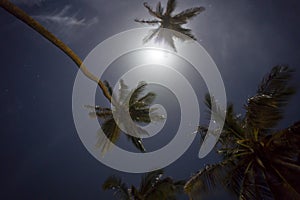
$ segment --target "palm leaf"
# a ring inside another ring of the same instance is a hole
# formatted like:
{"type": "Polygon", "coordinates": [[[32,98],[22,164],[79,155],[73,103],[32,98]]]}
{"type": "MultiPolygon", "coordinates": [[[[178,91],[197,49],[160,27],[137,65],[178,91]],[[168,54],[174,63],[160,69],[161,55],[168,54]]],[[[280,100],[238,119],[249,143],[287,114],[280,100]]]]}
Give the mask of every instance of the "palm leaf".
{"type": "Polygon", "coordinates": [[[176,1],[174,0],[168,0],[167,5],[166,11],[165,15],[169,15],[175,10],[176,6],[176,1]]]}
{"type": "Polygon", "coordinates": [[[113,90],[108,81],[107,82],[105,79],[104,84],[107,88],[107,89],[111,96],[113,94],[113,90]]]}
{"type": "Polygon", "coordinates": [[[293,71],[286,66],[275,66],[269,74],[263,78],[256,95],[248,100],[246,107],[246,114],[245,121],[249,127],[257,128],[264,130],[272,128],[277,125],[278,121],[283,118],[283,113],[282,108],[287,102],[290,96],[294,94],[295,90],[289,86],[289,82],[293,71]]]}
{"type": "Polygon", "coordinates": [[[227,162],[222,162],[212,165],[208,165],[203,169],[199,172],[191,177],[187,182],[184,187],[184,190],[190,197],[192,200],[195,196],[199,196],[203,192],[208,193],[206,192],[213,191],[219,183],[220,184],[221,184],[223,180],[224,170],[226,166],[227,162]]]}
{"type": "Polygon", "coordinates": [[[157,29],[150,30],[147,36],[143,39],[143,43],[146,43],[153,39],[155,36],[156,38],[158,33],[160,29],[161,28],[155,28],[157,29]]]}
{"type": "Polygon", "coordinates": [[[137,137],[132,136],[127,134],[128,139],[130,139],[136,148],[140,150],[142,152],[146,152],[146,150],[142,142],[142,139],[137,137]]]}
{"type": "Polygon", "coordinates": [[[176,49],[173,37],[174,36],[173,32],[170,31],[170,30],[163,28],[159,28],[159,31],[157,33],[157,38],[156,36],[155,41],[159,43],[163,42],[168,45],[176,51],[176,49]]]}
{"type": "Polygon", "coordinates": [[[145,23],[149,25],[156,25],[160,23],[160,21],[158,20],[144,20],[136,19],[133,21],[140,23],[145,23]]]}
{"type": "Polygon", "coordinates": [[[147,84],[146,82],[140,82],[136,88],[131,92],[130,100],[129,101],[129,105],[133,105],[140,97],[142,95],[146,88],[147,84]]]}
{"type": "Polygon", "coordinates": [[[160,179],[163,174],[163,170],[161,168],[160,170],[156,170],[148,173],[144,176],[142,178],[140,186],[140,193],[145,194],[146,194],[149,189],[152,188],[152,187],[155,183],[156,182],[160,179]]]}
{"type": "Polygon", "coordinates": [[[121,179],[117,177],[113,176],[108,177],[102,186],[102,189],[105,190],[115,190],[114,196],[122,200],[130,200],[130,196],[128,192],[128,189],[125,183],[123,183],[121,179]]]}
{"type": "Polygon", "coordinates": [[[144,2],[146,3],[143,4],[146,9],[148,10],[149,14],[155,17],[160,18],[163,16],[159,13],[154,11],[148,4],[149,3],[144,2]]]}
{"type": "Polygon", "coordinates": [[[126,102],[126,98],[129,96],[130,92],[128,86],[123,82],[125,81],[121,79],[119,82],[119,100],[118,102],[120,105],[126,102]]]}
{"type": "Polygon", "coordinates": [[[188,37],[184,37],[184,39],[181,35],[181,37],[177,37],[180,38],[182,40],[186,40],[188,39],[189,36],[190,39],[197,40],[195,36],[192,34],[191,29],[183,28],[179,26],[177,27],[179,28],[174,28],[174,30],[179,32],[187,36],[188,36],[188,37]]]}
{"type": "Polygon", "coordinates": [[[186,21],[196,16],[202,12],[206,10],[205,9],[204,7],[194,7],[196,8],[191,8],[183,11],[177,14],[172,18],[177,21],[177,22],[183,24],[188,22],[186,21]]]}
{"type": "Polygon", "coordinates": [[[101,148],[101,153],[104,154],[111,148],[112,143],[117,143],[115,142],[119,139],[121,131],[115,122],[113,118],[106,120],[101,126],[101,130],[98,131],[98,140],[96,146],[100,148],[101,148]],[[104,133],[106,137],[103,137],[103,133],[104,133]]]}
{"type": "Polygon", "coordinates": [[[159,13],[160,16],[164,15],[163,14],[164,9],[163,8],[161,5],[161,2],[158,2],[156,9],[156,13],[159,13]]]}

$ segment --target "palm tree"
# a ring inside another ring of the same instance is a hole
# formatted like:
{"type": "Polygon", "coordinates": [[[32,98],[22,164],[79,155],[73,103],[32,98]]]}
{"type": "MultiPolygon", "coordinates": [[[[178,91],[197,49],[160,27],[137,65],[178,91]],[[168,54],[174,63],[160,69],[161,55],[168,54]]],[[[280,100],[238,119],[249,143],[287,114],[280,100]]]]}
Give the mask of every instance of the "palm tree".
{"type": "Polygon", "coordinates": [[[151,25],[158,25],[158,28],[151,31],[148,36],[143,39],[145,43],[149,41],[155,37],[157,41],[165,41],[169,45],[175,50],[176,50],[174,43],[173,37],[178,38],[182,40],[190,39],[196,40],[196,37],[191,33],[191,29],[181,27],[185,24],[191,19],[196,16],[200,13],[206,9],[203,7],[196,7],[185,10],[179,13],[174,15],[172,14],[176,7],[176,0],[168,0],[167,6],[165,10],[161,5],[161,2],[158,3],[155,12],[145,1],[144,7],[148,10],[149,14],[158,19],[148,20],[143,20],[135,19],[135,21],[141,23],[151,25]],[[175,32],[179,32],[187,36],[183,38],[181,34],[175,32]],[[169,29],[174,30],[171,32],[164,29],[169,29]]]}
{"type": "MultiPolygon", "coordinates": [[[[224,128],[216,148],[218,153],[222,156],[222,160],[214,164],[208,165],[191,178],[185,185],[185,191],[193,199],[199,199],[202,192],[207,192],[221,185],[233,192],[240,199],[300,199],[300,121],[285,129],[278,131],[274,130],[274,128],[283,116],[283,106],[286,105],[289,98],[294,93],[294,89],[290,87],[288,82],[291,78],[292,72],[287,66],[275,66],[269,74],[265,76],[258,88],[257,94],[250,98],[245,106],[246,112],[244,117],[239,116],[234,113],[233,105],[228,105],[224,128]]],[[[206,96],[206,105],[211,109],[212,103],[217,104],[215,100],[211,100],[209,96],[206,96]]],[[[202,135],[206,133],[207,127],[199,127],[199,131],[202,135]]]]}
{"type": "MultiPolygon", "coordinates": [[[[116,114],[121,116],[123,112],[129,111],[132,121],[124,117],[121,122],[124,127],[130,134],[126,134],[127,137],[135,146],[138,149],[142,152],[145,152],[146,150],[144,146],[140,137],[144,135],[148,135],[147,131],[138,126],[132,122],[143,123],[150,123],[152,119],[154,121],[159,121],[164,119],[164,116],[156,112],[156,108],[149,108],[155,99],[156,94],[152,92],[144,93],[148,83],[140,82],[135,89],[129,90],[127,85],[125,84],[123,80],[120,80],[119,85],[119,92],[118,96],[113,96],[115,104],[114,106],[116,114]]],[[[103,155],[110,148],[111,144],[116,142],[120,136],[121,130],[118,126],[113,116],[112,110],[109,108],[103,108],[99,106],[85,106],[88,108],[93,110],[88,114],[92,117],[96,117],[100,118],[104,122],[101,124],[101,128],[105,134],[106,138],[101,137],[102,135],[99,129],[98,135],[99,135],[97,146],[101,148],[103,155]]],[[[105,81],[106,86],[112,97],[112,89],[110,85],[105,81]]]]}
{"type": "Polygon", "coordinates": [[[142,178],[139,189],[132,185],[129,189],[126,184],[119,178],[115,176],[111,176],[106,180],[102,186],[103,190],[111,190],[109,189],[115,190],[114,194],[118,199],[123,200],[175,200],[178,193],[182,192],[185,181],[175,181],[169,177],[162,179],[163,174],[163,170],[159,170],[148,173],[144,176],[142,178]]]}
{"type": "Polygon", "coordinates": [[[105,85],[99,78],[92,74],[84,64],[78,55],[64,43],[54,35],[50,32],[38,22],[21,9],[12,3],[8,0],[0,0],[0,7],[1,7],[14,16],[23,22],[49,41],[62,51],[64,53],[73,61],[86,77],[98,84],[104,95],[109,101],[111,101],[111,97],[105,85]]]}

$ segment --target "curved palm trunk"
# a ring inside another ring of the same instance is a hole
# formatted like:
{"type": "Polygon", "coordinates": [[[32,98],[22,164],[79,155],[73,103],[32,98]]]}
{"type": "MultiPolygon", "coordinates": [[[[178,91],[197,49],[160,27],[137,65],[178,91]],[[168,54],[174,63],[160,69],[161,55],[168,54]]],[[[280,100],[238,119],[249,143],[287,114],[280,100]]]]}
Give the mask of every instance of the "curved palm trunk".
{"type": "Polygon", "coordinates": [[[105,97],[110,101],[111,101],[111,96],[107,89],[105,85],[100,79],[95,76],[88,70],[86,66],[84,66],[82,60],[65,44],[54,35],[50,32],[38,22],[22,10],[8,0],[0,0],[0,6],[8,12],[13,15],[40,34],[49,41],[61,50],[70,58],[74,61],[77,66],[83,73],[86,77],[93,81],[97,83],[101,89],[105,97]]]}

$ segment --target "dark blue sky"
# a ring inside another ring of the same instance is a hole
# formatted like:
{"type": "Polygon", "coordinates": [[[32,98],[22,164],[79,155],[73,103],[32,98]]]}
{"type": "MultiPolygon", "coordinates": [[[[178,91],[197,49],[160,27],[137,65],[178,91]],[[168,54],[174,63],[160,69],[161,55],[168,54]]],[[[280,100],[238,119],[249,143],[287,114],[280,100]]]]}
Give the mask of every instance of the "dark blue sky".
{"type": "MultiPolygon", "coordinates": [[[[138,184],[141,175],[117,172],[103,165],[92,157],[83,146],[76,132],[72,115],[72,91],[77,69],[74,63],[59,50],[24,24],[0,8],[0,56],[1,60],[0,101],[0,121],[1,125],[0,146],[0,185],[0,199],[112,199],[112,192],[102,192],[101,186],[107,175],[118,174],[128,183],[138,184]]],[[[227,91],[228,101],[233,102],[238,113],[243,113],[243,106],[248,98],[254,94],[261,79],[276,64],[287,64],[296,70],[293,83],[299,90],[300,66],[300,2],[292,0],[286,2],[278,0],[186,0],[180,0],[178,10],[195,6],[203,6],[207,9],[189,24],[199,41],[215,61],[222,75],[227,91]]],[[[133,21],[136,17],[149,18],[140,0],[105,0],[39,0],[13,0],[21,7],[64,41],[83,59],[96,45],[107,38],[124,30],[141,26],[133,21]]],[[[165,169],[166,175],[176,178],[186,178],[208,163],[215,161],[215,155],[211,154],[202,160],[198,160],[199,137],[187,152],[177,161],[165,169]]],[[[299,91],[291,100],[286,110],[286,117],[278,127],[285,127],[300,119],[299,91]]],[[[149,1],[151,5],[158,1],[149,1]]]]}

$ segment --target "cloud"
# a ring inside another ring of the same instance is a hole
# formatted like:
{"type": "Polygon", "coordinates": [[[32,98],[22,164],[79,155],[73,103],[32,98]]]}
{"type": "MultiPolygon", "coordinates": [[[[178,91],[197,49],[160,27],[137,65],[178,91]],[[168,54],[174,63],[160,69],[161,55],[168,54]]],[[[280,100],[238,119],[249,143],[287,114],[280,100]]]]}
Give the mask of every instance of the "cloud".
{"type": "Polygon", "coordinates": [[[78,17],[78,12],[74,14],[71,13],[71,6],[69,5],[65,5],[60,11],[56,11],[49,14],[43,14],[32,16],[41,23],[52,32],[55,34],[59,35],[61,38],[66,40],[73,39],[74,36],[78,37],[81,32],[82,34],[85,29],[99,22],[97,17],[89,18],[88,19],[84,17],[78,17]]]}
{"type": "Polygon", "coordinates": [[[79,26],[90,26],[98,22],[98,18],[97,17],[91,18],[93,19],[86,20],[86,18],[77,18],[77,14],[69,15],[68,14],[71,7],[72,6],[67,5],[59,12],[51,14],[46,15],[42,15],[32,16],[38,20],[43,21],[49,23],[55,23],[59,25],[68,26],[66,27],[79,26]]]}

